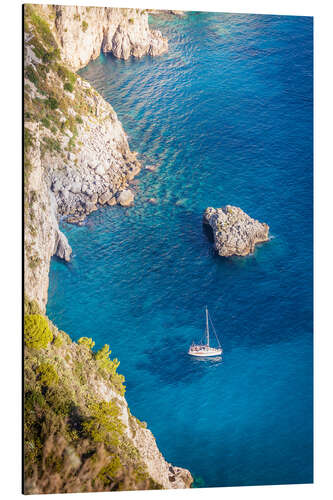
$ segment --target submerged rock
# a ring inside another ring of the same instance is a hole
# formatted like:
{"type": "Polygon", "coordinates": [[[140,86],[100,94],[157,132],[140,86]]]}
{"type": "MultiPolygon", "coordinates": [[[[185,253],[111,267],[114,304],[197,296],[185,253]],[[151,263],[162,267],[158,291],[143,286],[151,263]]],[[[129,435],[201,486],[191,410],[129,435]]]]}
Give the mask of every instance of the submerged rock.
{"type": "Polygon", "coordinates": [[[253,252],[256,244],[267,241],[268,237],[269,227],[266,223],[262,223],[257,220],[253,219],[238,207],[227,205],[225,207],[216,209],[209,207],[204,211],[203,222],[209,225],[213,231],[214,241],[214,247],[220,256],[228,257],[233,255],[244,256],[253,252]]]}
{"type": "Polygon", "coordinates": [[[86,217],[85,216],[85,215],[73,215],[75,216],[71,216],[67,217],[66,222],[70,224],[73,224],[82,225],[86,217]]]}
{"type": "Polygon", "coordinates": [[[147,165],[146,164],[145,169],[153,172],[157,170],[158,166],[156,165],[147,165]]]}

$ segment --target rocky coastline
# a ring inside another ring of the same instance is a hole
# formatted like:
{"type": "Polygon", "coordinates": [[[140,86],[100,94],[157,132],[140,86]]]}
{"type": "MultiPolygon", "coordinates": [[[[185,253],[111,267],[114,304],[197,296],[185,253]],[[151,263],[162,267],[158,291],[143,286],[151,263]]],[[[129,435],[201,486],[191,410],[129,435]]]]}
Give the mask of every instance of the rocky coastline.
{"type": "Polygon", "coordinates": [[[134,194],[128,183],[142,170],[136,153],[131,151],[123,128],[114,110],[91,85],[74,72],[99,55],[101,51],[109,52],[119,58],[138,57],[148,54],[155,56],[168,50],[168,41],[158,31],[149,29],[147,11],[140,9],[99,8],[40,5],[36,6],[26,5],[25,10],[25,52],[24,56],[25,142],[25,292],[30,299],[35,299],[41,309],[45,310],[47,299],[49,262],[53,254],[69,262],[72,251],[67,239],[59,230],[58,219],[65,218],[69,223],[82,224],[86,216],[104,204],[130,206],[134,203],[134,194]]]}
{"type": "Polygon", "coordinates": [[[214,248],[220,256],[229,257],[233,255],[240,256],[245,256],[253,252],[256,245],[269,240],[269,227],[266,223],[262,223],[252,218],[241,209],[235,206],[227,205],[225,207],[216,209],[211,207],[207,208],[204,213],[203,220],[204,224],[209,225],[212,230],[214,239],[214,248]]]}
{"type": "MultiPolygon", "coordinates": [[[[135,196],[128,183],[140,172],[141,166],[136,153],[131,151],[124,131],[113,108],[83,79],[74,72],[99,55],[101,50],[122,58],[160,55],[168,49],[167,40],[158,32],[149,29],[147,12],[140,9],[125,9],[30,5],[24,5],[24,257],[24,284],[25,300],[29,306],[25,313],[44,322],[48,291],[50,258],[55,255],[66,261],[70,261],[72,250],[66,237],[59,229],[59,219],[65,217],[72,223],[82,223],[87,215],[105,204],[111,205],[132,206],[135,196]]],[[[93,363],[95,386],[88,389],[81,402],[81,410],[89,418],[89,408],[85,404],[91,397],[106,402],[117,399],[125,432],[151,481],[147,487],[178,488],[189,487],[193,481],[190,471],[173,466],[164,460],[150,431],[129,416],[126,400],[103,381],[96,367],[93,363]]],[[[26,349],[26,366],[32,366],[28,381],[37,376],[35,367],[41,363],[65,373],[64,382],[79,378],[75,366],[88,367],[94,358],[86,357],[84,348],[71,341],[65,333],[59,331],[50,323],[50,328],[54,333],[52,345],[38,351],[26,349]],[[57,350],[65,342],[61,359],[57,350]]],[[[39,493],[32,483],[30,492],[39,493]]],[[[130,489],[137,489],[134,483],[130,489]]]]}

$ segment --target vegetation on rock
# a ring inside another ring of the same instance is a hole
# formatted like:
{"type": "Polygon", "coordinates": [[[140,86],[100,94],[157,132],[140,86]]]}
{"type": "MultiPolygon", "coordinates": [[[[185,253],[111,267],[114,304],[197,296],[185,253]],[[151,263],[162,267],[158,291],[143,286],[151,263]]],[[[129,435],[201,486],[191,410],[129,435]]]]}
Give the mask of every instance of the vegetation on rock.
{"type": "Polygon", "coordinates": [[[39,349],[46,348],[53,338],[47,319],[39,314],[29,314],[24,316],[24,339],[26,346],[35,349],[39,349]]]}
{"type": "MultiPolygon", "coordinates": [[[[55,336],[55,342],[47,344],[47,349],[35,349],[34,344],[26,344],[25,352],[24,423],[24,459],[25,493],[50,493],[161,488],[149,475],[139,453],[127,436],[121,414],[127,413],[126,403],[116,390],[118,377],[125,378],[117,373],[118,361],[113,362],[109,359],[110,351],[109,346],[105,346],[95,354],[90,349],[95,345],[91,338],[81,338],[79,343],[72,342],[67,334],[58,329],[46,318],[38,314],[26,314],[27,324],[37,323],[47,329],[55,336]],[[110,395],[110,400],[105,400],[106,393],[110,395]]],[[[35,310],[35,304],[25,299],[25,311],[35,310]]]]}
{"type": "Polygon", "coordinates": [[[110,402],[104,401],[98,403],[94,402],[89,405],[90,418],[82,424],[85,431],[91,438],[95,442],[101,442],[116,445],[119,443],[119,438],[123,433],[124,426],[119,419],[119,407],[115,401],[110,402]]]}
{"type": "Polygon", "coordinates": [[[94,345],[95,347],[95,342],[91,339],[93,338],[83,337],[82,337],[78,340],[78,344],[88,347],[89,349],[93,349],[94,345]]]}
{"type": "Polygon", "coordinates": [[[111,351],[109,345],[105,344],[95,355],[95,358],[102,374],[105,378],[110,380],[113,384],[117,391],[123,396],[125,392],[125,388],[124,384],[125,378],[121,375],[117,373],[117,368],[119,367],[120,361],[116,358],[112,360],[110,358],[111,351]]]}
{"type": "Polygon", "coordinates": [[[59,377],[55,368],[51,363],[41,363],[36,370],[37,376],[42,386],[50,387],[53,386],[57,385],[59,381],[59,377]]]}

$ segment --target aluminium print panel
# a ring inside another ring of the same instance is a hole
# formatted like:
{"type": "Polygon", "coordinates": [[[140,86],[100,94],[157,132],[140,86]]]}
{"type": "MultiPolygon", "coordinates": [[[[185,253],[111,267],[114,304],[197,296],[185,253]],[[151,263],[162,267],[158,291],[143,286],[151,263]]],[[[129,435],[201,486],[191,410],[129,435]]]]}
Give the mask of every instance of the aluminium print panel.
{"type": "Polygon", "coordinates": [[[313,209],[313,21],[311,17],[72,6],[24,4],[24,494],[289,484],[313,482],[313,209]]]}

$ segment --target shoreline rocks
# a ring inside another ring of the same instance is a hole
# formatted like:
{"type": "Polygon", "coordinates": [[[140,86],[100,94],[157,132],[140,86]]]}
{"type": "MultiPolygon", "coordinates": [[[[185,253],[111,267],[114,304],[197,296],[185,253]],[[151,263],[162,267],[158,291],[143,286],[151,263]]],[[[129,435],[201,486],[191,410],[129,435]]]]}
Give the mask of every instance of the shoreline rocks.
{"type": "Polygon", "coordinates": [[[262,223],[252,218],[237,206],[226,205],[225,207],[216,209],[210,206],[204,211],[203,222],[211,227],[214,238],[214,248],[220,256],[227,257],[234,255],[241,256],[245,256],[253,252],[256,244],[264,242],[269,240],[269,227],[266,223],[262,223]]]}
{"type": "MultiPolygon", "coordinates": [[[[78,75],[73,75],[69,69],[78,69],[100,54],[102,42],[104,51],[108,51],[109,36],[114,28],[123,34],[128,33],[131,49],[140,44],[140,52],[131,51],[131,55],[139,56],[149,52],[153,55],[162,47],[167,48],[167,40],[149,29],[147,12],[132,9],[93,8],[43,5],[27,6],[25,8],[25,67],[38,74],[48,66],[47,79],[38,78],[32,83],[25,69],[25,102],[31,116],[24,121],[25,135],[31,139],[25,154],[25,162],[31,167],[25,183],[25,292],[28,298],[36,300],[43,312],[47,303],[49,263],[52,256],[56,255],[68,262],[71,254],[69,244],[59,229],[58,220],[81,226],[85,223],[86,216],[104,206],[115,206],[120,193],[128,188],[129,184],[142,168],[136,153],[131,151],[126,134],[112,106],[86,81],[78,75]],[[33,21],[33,13],[44,19],[50,29],[49,38],[59,49],[60,54],[57,58],[58,69],[34,56],[37,42],[43,44],[42,34],[37,31],[33,21]],[[53,94],[57,88],[56,108],[54,115],[57,126],[49,128],[37,118],[40,111],[34,98],[44,99],[53,94]],[[69,78],[73,79],[71,92],[64,89],[69,78]]],[[[131,194],[125,205],[133,203],[131,194]]],[[[117,55],[126,57],[126,53],[117,55]]]]}
{"type": "Polygon", "coordinates": [[[129,189],[124,189],[126,190],[121,191],[117,197],[117,201],[121,206],[126,207],[132,206],[134,202],[134,196],[133,192],[129,189]]]}

